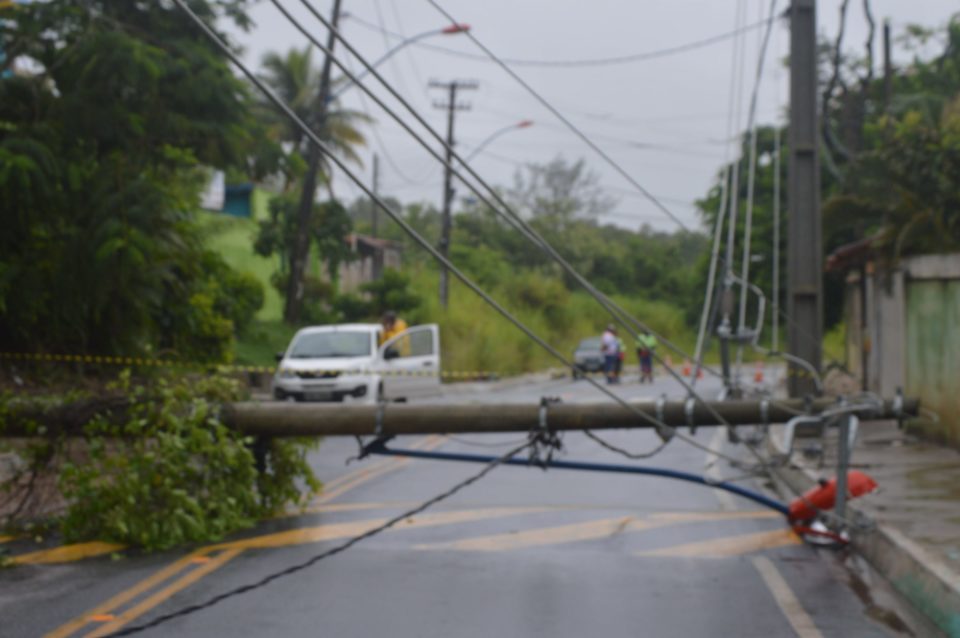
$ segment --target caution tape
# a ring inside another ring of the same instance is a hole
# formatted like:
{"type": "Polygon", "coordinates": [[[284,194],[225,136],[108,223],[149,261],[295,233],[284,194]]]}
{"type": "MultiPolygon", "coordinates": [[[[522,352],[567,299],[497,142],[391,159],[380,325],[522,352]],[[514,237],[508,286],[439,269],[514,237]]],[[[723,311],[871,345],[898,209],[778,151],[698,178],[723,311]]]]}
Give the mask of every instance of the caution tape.
{"type": "MultiPolygon", "coordinates": [[[[226,373],[246,373],[275,374],[279,371],[276,366],[268,366],[191,362],[169,359],[97,355],[78,355],[43,353],[0,353],[0,359],[16,361],[52,363],[68,363],[130,367],[192,369],[206,371],[216,371],[226,373]]],[[[489,371],[421,370],[390,369],[386,370],[360,369],[338,370],[310,369],[292,373],[303,379],[310,380],[334,379],[340,376],[357,375],[369,375],[415,377],[439,377],[443,379],[488,379],[493,377],[512,376],[507,373],[489,371]]]]}

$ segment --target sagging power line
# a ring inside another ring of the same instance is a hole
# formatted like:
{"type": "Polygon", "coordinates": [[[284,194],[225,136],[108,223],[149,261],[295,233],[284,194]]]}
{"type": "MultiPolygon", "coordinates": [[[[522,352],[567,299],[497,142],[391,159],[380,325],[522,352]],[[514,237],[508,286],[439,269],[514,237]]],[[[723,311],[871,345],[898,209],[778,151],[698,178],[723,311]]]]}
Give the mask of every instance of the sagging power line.
{"type": "MultiPolygon", "coordinates": [[[[661,49],[618,56],[586,59],[552,60],[505,57],[502,61],[514,66],[522,66],[552,68],[562,68],[591,67],[619,65],[652,60],[688,52],[716,44],[762,27],[766,24],[765,20],[739,27],[735,30],[661,49]]],[[[466,59],[489,62],[489,58],[485,55],[475,54],[428,43],[419,43],[418,47],[466,59]]],[[[385,29],[382,25],[377,25],[351,14],[351,20],[367,28],[396,39],[406,37],[399,33],[385,29]]]]}

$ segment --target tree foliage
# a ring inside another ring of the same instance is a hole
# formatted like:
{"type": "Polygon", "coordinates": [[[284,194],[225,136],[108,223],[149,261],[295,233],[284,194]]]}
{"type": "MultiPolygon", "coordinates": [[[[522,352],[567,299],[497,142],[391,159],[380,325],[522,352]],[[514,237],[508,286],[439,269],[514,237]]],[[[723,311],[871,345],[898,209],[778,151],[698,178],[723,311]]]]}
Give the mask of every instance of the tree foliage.
{"type": "MultiPolygon", "coordinates": [[[[134,354],[164,348],[202,358],[225,359],[235,328],[250,317],[257,296],[250,281],[238,282],[218,256],[205,252],[193,220],[203,173],[199,166],[246,166],[255,124],[249,117],[247,88],[230,73],[224,59],[173,5],[150,3],[69,0],[17,6],[0,25],[9,60],[32,60],[31,69],[0,79],[0,193],[4,231],[0,238],[0,346],[11,349],[134,354]],[[229,300],[238,285],[246,291],[243,309],[229,300]]],[[[215,6],[244,25],[243,1],[191,2],[200,15],[212,22],[215,6]]]]}

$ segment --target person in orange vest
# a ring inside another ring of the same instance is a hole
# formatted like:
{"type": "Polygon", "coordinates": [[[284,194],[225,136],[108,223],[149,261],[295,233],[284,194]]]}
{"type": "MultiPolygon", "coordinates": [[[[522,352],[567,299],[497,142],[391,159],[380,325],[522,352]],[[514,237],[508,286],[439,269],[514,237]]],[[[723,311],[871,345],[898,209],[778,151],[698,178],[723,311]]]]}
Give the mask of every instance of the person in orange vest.
{"type": "Polygon", "coordinates": [[[397,317],[396,312],[389,310],[383,314],[381,321],[383,329],[380,334],[379,343],[381,345],[393,337],[407,330],[408,326],[404,320],[397,317]]]}
{"type": "Polygon", "coordinates": [[[653,353],[657,345],[657,339],[650,333],[641,333],[636,340],[636,349],[641,372],[640,383],[647,381],[653,384],[653,363],[652,361],[653,353]]]}

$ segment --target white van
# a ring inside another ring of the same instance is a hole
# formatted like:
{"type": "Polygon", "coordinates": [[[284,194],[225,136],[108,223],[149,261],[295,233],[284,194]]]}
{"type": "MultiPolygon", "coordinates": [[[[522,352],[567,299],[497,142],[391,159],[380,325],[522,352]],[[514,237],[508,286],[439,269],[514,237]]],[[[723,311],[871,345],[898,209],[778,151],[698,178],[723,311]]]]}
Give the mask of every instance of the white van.
{"type": "Polygon", "coordinates": [[[381,324],[343,324],[303,328],[297,332],[285,352],[278,354],[278,366],[273,382],[274,397],[279,400],[314,401],[353,401],[373,404],[379,400],[399,401],[439,393],[440,382],[439,330],[436,324],[414,326],[378,346],[381,324]]]}

